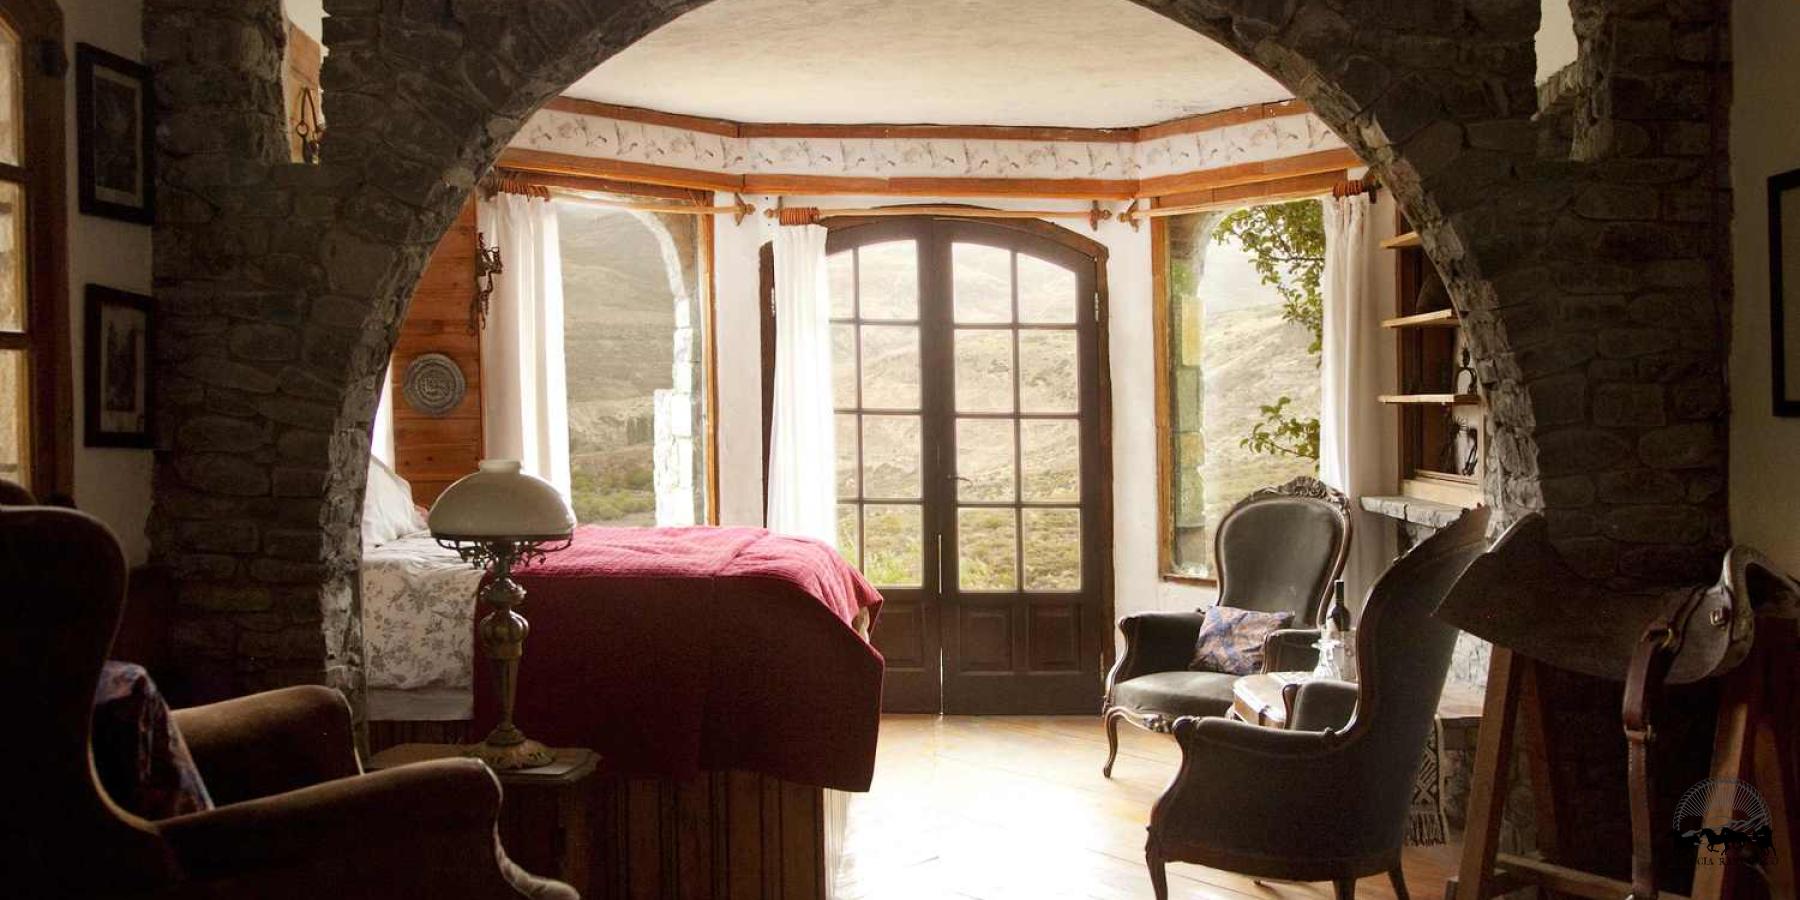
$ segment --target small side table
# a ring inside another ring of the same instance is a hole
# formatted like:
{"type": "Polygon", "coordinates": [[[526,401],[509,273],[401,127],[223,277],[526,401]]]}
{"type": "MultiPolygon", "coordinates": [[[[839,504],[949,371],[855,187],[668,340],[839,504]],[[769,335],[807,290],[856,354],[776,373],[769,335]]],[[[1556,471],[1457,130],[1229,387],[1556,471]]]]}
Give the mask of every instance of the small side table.
{"type": "Polygon", "coordinates": [[[1233,697],[1232,716],[1248,723],[1276,728],[1285,729],[1290,718],[1293,701],[1301,683],[1309,679],[1310,672],[1275,672],[1253,674],[1238,678],[1233,684],[1233,697]]]}
{"type": "MultiPolygon", "coordinates": [[[[502,842],[510,858],[531,873],[554,875],[585,896],[589,880],[589,808],[599,755],[585,748],[553,748],[554,760],[546,766],[495,773],[504,788],[500,827],[502,842]]],[[[397,744],[372,756],[365,764],[366,771],[377,771],[412,763],[463,756],[458,745],[421,743],[397,744]]]]}

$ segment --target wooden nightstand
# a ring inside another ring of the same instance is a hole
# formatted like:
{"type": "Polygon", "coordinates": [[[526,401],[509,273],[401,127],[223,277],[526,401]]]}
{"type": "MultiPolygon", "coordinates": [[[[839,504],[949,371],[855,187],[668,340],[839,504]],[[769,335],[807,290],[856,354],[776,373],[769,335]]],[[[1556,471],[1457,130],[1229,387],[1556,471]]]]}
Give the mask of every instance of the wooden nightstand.
{"type": "MultiPolygon", "coordinates": [[[[585,895],[589,886],[589,809],[599,755],[584,748],[554,748],[555,761],[543,767],[495,773],[503,786],[504,796],[500,819],[501,840],[509,858],[531,873],[556,877],[585,895]]],[[[411,743],[398,745],[375,754],[364,764],[367,771],[377,771],[411,763],[462,756],[458,745],[411,743]]]]}

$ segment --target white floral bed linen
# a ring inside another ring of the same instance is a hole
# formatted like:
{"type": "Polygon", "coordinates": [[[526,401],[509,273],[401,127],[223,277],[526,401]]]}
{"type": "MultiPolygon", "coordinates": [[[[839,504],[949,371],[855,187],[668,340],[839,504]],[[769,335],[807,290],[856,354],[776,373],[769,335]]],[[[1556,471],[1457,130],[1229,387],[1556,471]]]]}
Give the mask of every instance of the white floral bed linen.
{"type": "Polygon", "coordinates": [[[428,533],[418,531],[365,551],[361,570],[365,659],[371,718],[382,720],[463,719],[472,712],[473,628],[477,593],[482,573],[436,543],[428,533]]]}

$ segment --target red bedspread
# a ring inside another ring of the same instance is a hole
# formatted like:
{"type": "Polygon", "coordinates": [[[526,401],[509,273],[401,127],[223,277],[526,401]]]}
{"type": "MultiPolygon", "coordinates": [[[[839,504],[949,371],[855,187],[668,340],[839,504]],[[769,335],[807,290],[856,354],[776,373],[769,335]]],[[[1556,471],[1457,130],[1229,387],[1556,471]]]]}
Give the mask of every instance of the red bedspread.
{"type": "MultiPolygon", "coordinates": [[[[582,526],[572,546],[515,575],[528,594],[520,611],[529,621],[514,719],[529,736],[555,746],[584,746],[600,751],[614,770],[681,778],[703,770],[743,769],[796,782],[846,790],[866,790],[872,775],[882,687],[883,659],[849,624],[861,608],[876,613],[882,599],[863,577],[824,544],[742,528],[612,529],[582,526]]],[[[478,648],[475,667],[476,737],[498,718],[491,666],[478,648]]]]}

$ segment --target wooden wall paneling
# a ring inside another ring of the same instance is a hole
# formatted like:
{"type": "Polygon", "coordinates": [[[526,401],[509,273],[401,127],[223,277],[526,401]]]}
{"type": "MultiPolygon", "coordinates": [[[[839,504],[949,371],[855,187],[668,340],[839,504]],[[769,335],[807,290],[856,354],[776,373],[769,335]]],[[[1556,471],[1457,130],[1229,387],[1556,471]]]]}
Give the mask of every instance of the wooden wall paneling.
{"type": "Polygon", "coordinates": [[[475,295],[476,224],[475,205],[472,199],[440,241],[419,281],[397,340],[389,376],[394,382],[395,471],[412,484],[415,503],[428,506],[452,481],[475,470],[484,450],[482,427],[482,371],[479,336],[468,333],[469,309],[475,295]],[[407,366],[420,355],[433,352],[444,354],[456,362],[469,386],[463,402],[441,418],[412,411],[399,393],[407,366]]]}
{"type": "Polygon", "coordinates": [[[321,45],[290,21],[286,29],[286,45],[282,75],[282,81],[286,112],[287,132],[291,161],[299,162],[303,160],[302,141],[295,127],[300,123],[304,107],[301,94],[310,88],[322,122],[323,110],[320,79],[323,53],[321,45]]]}

